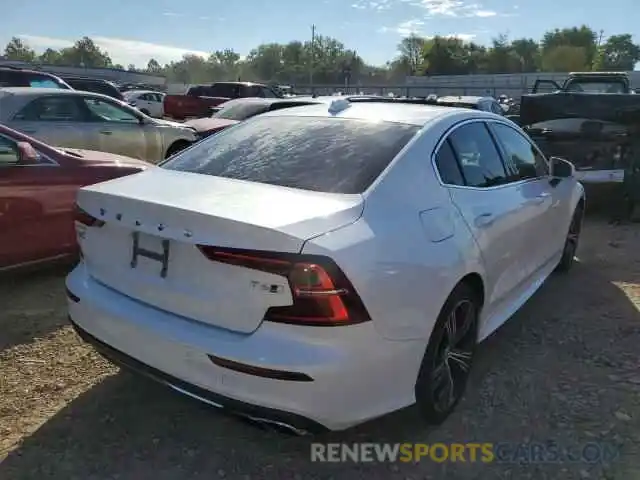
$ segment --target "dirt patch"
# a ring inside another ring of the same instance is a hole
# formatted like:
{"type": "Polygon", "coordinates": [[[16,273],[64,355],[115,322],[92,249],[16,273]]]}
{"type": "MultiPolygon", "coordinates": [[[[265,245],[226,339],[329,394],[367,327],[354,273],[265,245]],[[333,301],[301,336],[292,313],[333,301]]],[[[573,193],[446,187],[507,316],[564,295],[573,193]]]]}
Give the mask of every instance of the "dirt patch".
{"type": "Polygon", "coordinates": [[[553,276],[522,310],[481,346],[467,394],[454,415],[441,428],[424,428],[412,408],[351,430],[319,437],[315,441],[352,442],[503,442],[509,446],[530,442],[556,442],[559,448],[572,448],[575,461],[530,463],[526,456],[506,455],[511,461],[488,464],[422,462],[418,464],[321,464],[309,462],[310,440],[258,430],[125,372],[121,372],[80,342],[66,323],[63,272],[57,271],[0,282],[0,460],[0,479],[178,479],[247,478],[288,479],[316,478],[349,479],[554,479],[640,479],[640,226],[612,226],[591,219],[586,224],[579,256],[581,261],[568,276],[553,276]],[[618,454],[594,465],[577,458],[587,444],[593,457],[598,445],[618,454]]]}

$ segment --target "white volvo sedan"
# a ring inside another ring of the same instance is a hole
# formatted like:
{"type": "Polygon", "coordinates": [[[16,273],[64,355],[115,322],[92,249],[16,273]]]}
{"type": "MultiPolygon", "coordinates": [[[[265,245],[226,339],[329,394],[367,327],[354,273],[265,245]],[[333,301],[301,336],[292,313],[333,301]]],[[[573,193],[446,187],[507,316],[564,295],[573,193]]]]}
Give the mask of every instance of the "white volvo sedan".
{"type": "Polygon", "coordinates": [[[525,134],[512,122],[492,113],[446,107],[337,99],[331,103],[275,111],[243,122],[189,148],[159,166],[134,175],[83,188],[78,195],[77,231],[83,259],[67,279],[69,316],[79,335],[114,362],[133,368],[179,392],[247,418],[299,433],[343,429],[416,403],[429,423],[440,424],[452,411],[462,396],[476,345],[508,319],[555,270],[567,271],[574,260],[585,204],[583,188],[575,179],[573,165],[559,158],[546,159],[525,134]]]}

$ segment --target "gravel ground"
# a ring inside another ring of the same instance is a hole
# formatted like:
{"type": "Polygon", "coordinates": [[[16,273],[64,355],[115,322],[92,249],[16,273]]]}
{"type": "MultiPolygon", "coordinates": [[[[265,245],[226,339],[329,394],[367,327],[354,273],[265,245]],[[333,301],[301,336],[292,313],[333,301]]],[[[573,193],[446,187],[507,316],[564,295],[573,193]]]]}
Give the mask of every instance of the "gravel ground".
{"type": "Polygon", "coordinates": [[[373,479],[539,479],[568,480],[581,478],[640,480],[640,311],[640,226],[612,226],[590,219],[584,230],[579,262],[568,276],[553,277],[509,323],[481,345],[466,397],[452,417],[439,428],[425,428],[412,408],[345,432],[317,437],[316,442],[507,442],[554,441],[577,452],[586,442],[603,442],[619,453],[615,458],[594,464],[585,462],[529,463],[520,455],[521,463],[436,463],[429,461],[412,464],[368,463],[310,463],[310,439],[290,437],[244,424],[108,364],[90,348],[81,343],[66,323],[62,270],[4,280],[0,287],[0,479],[194,479],[373,479]]]}

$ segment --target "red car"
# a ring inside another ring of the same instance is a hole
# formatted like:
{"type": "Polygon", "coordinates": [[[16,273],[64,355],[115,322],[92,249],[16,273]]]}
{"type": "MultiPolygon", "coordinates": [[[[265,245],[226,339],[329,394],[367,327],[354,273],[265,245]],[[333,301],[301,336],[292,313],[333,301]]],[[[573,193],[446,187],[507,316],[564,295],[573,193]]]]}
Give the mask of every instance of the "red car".
{"type": "Polygon", "coordinates": [[[142,161],[112,154],[95,151],[55,148],[0,124],[0,271],[50,261],[72,257],[77,254],[77,248],[74,221],[76,192],[80,187],[139,172],[151,165],[142,161]]]}
{"type": "Polygon", "coordinates": [[[218,82],[210,85],[197,85],[190,87],[184,95],[165,95],[163,104],[165,116],[181,120],[190,117],[203,117],[208,116],[212,108],[220,105],[232,99],[253,97],[266,98],[283,98],[283,94],[268,86],[260,84],[244,82],[218,82]]]}

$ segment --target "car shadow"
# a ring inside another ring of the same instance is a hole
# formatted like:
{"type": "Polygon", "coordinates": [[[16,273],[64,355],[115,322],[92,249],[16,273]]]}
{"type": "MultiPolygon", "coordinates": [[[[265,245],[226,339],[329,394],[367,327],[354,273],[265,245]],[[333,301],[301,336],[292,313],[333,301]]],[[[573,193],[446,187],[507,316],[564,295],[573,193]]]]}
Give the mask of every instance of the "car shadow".
{"type": "Polygon", "coordinates": [[[619,286],[619,282],[640,285],[639,251],[623,262],[617,251],[630,251],[628,243],[640,236],[640,228],[624,231],[598,223],[585,229],[590,233],[604,234],[607,239],[597,241],[585,238],[579,254],[581,259],[568,275],[554,275],[512,319],[480,345],[467,393],[454,414],[441,427],[426,427],[413,407],[343,432],[334,432],[311,438],[292,437],[259,429],[123,371],[105,379],[63,407],[0,463],[0,478],[40,479],[45,478],[83,479],[268,478],[291,479],[314,478],[350,479],[361,478],[445,478],[467,479],[532,478],[518,475],[542,472],[538,478],[587,478],[569,475],[587,470],[600,479],[605,470],[625,471],[640,466],[639,457],[626,450],[620,441],[639,429],[640,405],[628,400],[639,391],[625,379],[638,371],[638,345],[640,341],[640,314],[626,291],[619,286]],[[515,464],[441,463],[398,464],[310,463],[310,442],[505,442],[520,443],[533,440],[575,445],[593,441],[608,442],[623,450],[615,463],[602,465],[566,464],[515,464]],[[613,415],[616,408],[628,410],[630,418],[622,422],[613,415]]]}
{"type": "Polygon", "coordinates": [[[0,352],[13,346],[30,342],[35,338],[43,337],[57,330],[67,324],[66,309],[66,296],[64,292],[64,278],[71,269],[74,262],[66,261],[27,271],[6,272],[0,275],[0,334],[0,352]]]}

